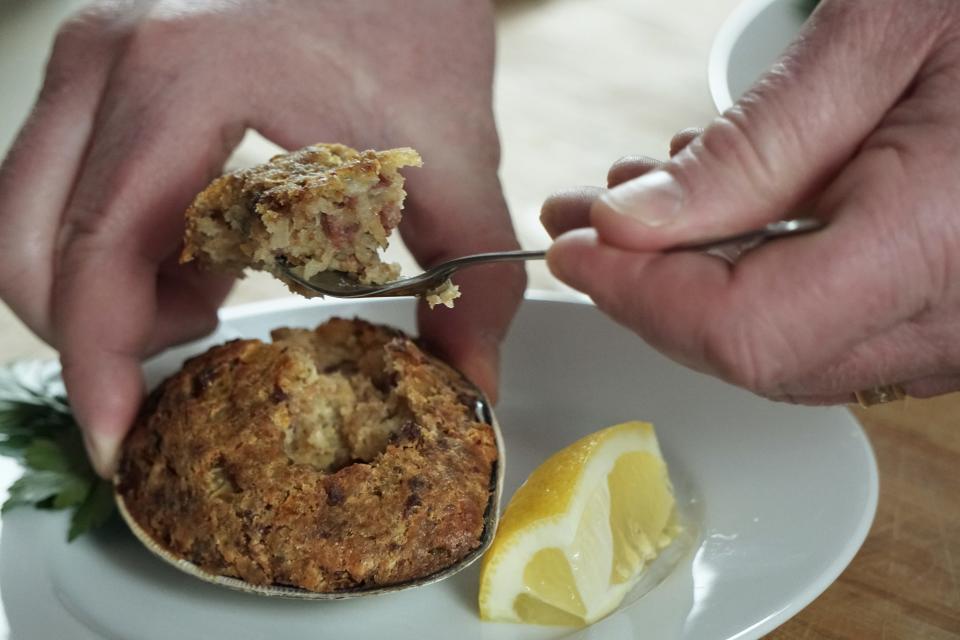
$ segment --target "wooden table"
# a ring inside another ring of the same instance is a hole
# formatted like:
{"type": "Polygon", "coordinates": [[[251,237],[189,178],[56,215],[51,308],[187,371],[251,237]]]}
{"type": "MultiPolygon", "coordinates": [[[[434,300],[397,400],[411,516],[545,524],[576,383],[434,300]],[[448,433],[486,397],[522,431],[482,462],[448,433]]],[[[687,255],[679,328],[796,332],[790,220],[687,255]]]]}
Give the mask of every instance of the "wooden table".
{"type": "MultiPolygon", "coordinates": [[[[550,191],[575,184],[602,183],[609,162],[629,152],[663,156],[671,133],[683,127],[707,123],[714,113],[707,90],[706,61],[711,38],[736,0],[503,0],[498,2],[500,39],[496,104],[504,146],[503,180],[521,241],[527,247],[544,246],[547,240],[536,219],[541,201],[550,191]]],[[[806,609],[770,635],[782,639],[960,638],[960,395],[925,401],[911,400],[855,413],[873,441],[880,468],[881,485],[878,516],[864,547],[838,581],[806,609]]],[[[79,0],[0,1],[0,82],[6,93],[0,97],[0,151],[5,148],[37,85],[47,41],[61,15],[79,0]]],[[[0,359],[53,354],[31,336],[0,304],[0,359]]],[[[232,304],[287,294],[269,278],[253,277],[241,283],[228,301],[232,304]]],[[[264,141],[251,138],[238,153],[238,162],[248,162],[269,152],[264,141]]],[[[561,288],[540,266],[531,270],[531,285],[541,288],[561,288]]]]}
{"type": "Polygon", "coordinates": [[[852,409],[873,443],[880,472],[880,493],[876,519],[863,547],[839,579],[811,605],[768,637],[784,640],[803,639],[944,639],[960,637],[960,395],[953,394],[924,401],[912,399],[868,409],[852,409]]]}

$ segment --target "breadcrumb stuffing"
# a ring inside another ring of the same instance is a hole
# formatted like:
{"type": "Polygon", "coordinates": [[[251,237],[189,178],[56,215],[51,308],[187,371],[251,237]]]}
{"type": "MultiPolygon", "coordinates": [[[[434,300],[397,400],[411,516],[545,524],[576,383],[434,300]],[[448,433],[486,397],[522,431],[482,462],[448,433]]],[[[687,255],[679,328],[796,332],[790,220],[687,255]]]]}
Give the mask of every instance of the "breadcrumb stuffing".
{"type": "Polygon", "coordinates": [[[399,265],[382,261],[381,251],[388,246],[388,236],[399,223],[405,194],[401,166],[422,166],[420,156],[411,148],[361,152],[341,144],[316,144],[290,153],[278,155],[265,164],[223,175],[198,195],[186,213],[186,228],[181,263],[193,261],[239,274],[246,268],[268,271],[288,285],[295,292],[308,297],[314,295],[287,276],[284,268],[305,280],[322,271],[333,270],[351,274],[364,284],[381,284],[399,278],[399,265]]]}
{"type": "Polygon", "coordinates": [[[323,593],[364,586],[386,586],[425,576],[452,565],[480,545],[497,453],[494,429],[476,419],[477,390],[451,367],[422,351],[413,340],[397,330],[357,320],[333,319],[315,329],[276,329],[271,342],[238,339],[193,358],[152,393],[124,445],[116,486],[131,516],[158,546],[212,574],[239,578],[253,585],[289,585],[323,593]]]}
{"type": "Polygon", "coordinates": [[[427,293],[424,298],[431,310],[436,306],[441,304],[448,308],[454,308],[454,301],[461,296],[460,290],[459,286],[454,284],[448,279],[443,284],[427,293]]]}

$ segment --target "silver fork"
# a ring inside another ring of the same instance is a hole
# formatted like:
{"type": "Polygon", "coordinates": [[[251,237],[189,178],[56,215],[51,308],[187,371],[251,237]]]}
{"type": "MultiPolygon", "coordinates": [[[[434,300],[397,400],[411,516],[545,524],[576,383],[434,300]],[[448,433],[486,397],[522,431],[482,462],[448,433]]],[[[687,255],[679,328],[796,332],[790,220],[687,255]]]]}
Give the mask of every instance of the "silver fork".
{"type": "MultiPolygon", "coordinates": [[[[288,278],[311,292],[321,295],[344,298],[406,296],[424,296],[438,289],[459,269],[480,264],[524,260],[536,260],[545,258],[546,251],[508,251],[468,255],[439,264],[418,275],[383,284],[361,284],[350,274],[338,271],[323,271],[306,280],[292,272],[289,267],[281,263],[281,269],[288,278]]],[[[744,233],[669,247],[666,251],[705,251],[735,246],[741,251],[749,250],[770,239],[807,233],[823,228],[824,222],[813,218],[799,218],[799,219],[775,222],[758,229],[744,233]]]]}

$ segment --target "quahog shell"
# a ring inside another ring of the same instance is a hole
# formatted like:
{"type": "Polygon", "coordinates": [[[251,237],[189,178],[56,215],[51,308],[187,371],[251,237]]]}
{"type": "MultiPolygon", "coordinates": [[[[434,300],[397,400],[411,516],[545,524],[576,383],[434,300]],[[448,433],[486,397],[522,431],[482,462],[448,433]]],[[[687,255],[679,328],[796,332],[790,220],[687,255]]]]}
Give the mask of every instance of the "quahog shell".
{"type": "Polygon", "coordinates": [[[493,468],[490,480],[490,496],[484,515],[484,526],[480,539],[480,545],[459,561],[441,570],[419,578],[392,585],[327,592],[316,592],[294,587],[278,585],[253,585],[237,578],[209,573],[193,563],[177,556],[162,547],[137,523],[126,507],[123,497],[117,489],[120,477],[114,477],[114,498],[120,514],[136,538],[153,554],[179,570],[206,582],[257,595],[306,600],[335,600],[390,593],[427,585],[449,578],[478,560],[491,545],[499,522],[505,464],[505,450],[500,426],[486,397],[481,394],[476,407],[478,420],[491,426],[494,432],[498,456],[493,468]]]}

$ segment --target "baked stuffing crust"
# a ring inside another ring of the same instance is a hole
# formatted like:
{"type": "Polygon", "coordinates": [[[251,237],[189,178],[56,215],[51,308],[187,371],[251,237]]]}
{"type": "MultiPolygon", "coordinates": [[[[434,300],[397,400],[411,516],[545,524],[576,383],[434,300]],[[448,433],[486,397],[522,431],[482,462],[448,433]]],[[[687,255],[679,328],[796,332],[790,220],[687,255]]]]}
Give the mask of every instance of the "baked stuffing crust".
{"type": "Polygon", "coordinates": [[[273,332],[273,342],[235,340],[190,360],[151,395],[124,446],[117,486],[131,515],[158,545],[210,573],[240,578],[254,585],[288,585],[321,592],[395,584],[428,575],[457,562],[480,544],[497,451],[492,428],[476,419],[477,392],[458,372],[424,352],[401,332],[357,320],[333,319],[314,330],[282,329],[273,332]]]}

